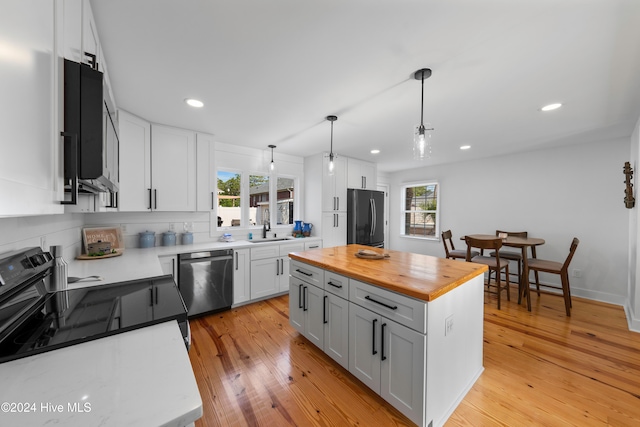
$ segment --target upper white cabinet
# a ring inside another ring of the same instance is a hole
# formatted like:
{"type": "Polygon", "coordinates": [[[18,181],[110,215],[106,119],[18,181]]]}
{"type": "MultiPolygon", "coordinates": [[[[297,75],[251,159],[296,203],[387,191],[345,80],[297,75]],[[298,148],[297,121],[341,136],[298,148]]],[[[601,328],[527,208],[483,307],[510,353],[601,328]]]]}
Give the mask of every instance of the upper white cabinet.
{"type": "Polygon", "coordinates": [[[120,172],[119,207],[120,211],[147,211],[152,209],[151,190],[151,127],[150,123],[121,110],[118,113],[120,144],[120,172]]]}
{"type": "Polygon", "coordinates": [[[196,210],[204,212],[215,210],[215,199],[217,188],[217,178],[215,172],[215,164],[214,160],[215,146],[214,139],[212,135],[201,133],[196,133],[197,173],[197,191],[196,210]]]}
{"type": "Polygon", "coordinates": [[[195,133],[181,129],[153,124],[123,111],[119,111],[120,139],[120,183],[119,206],[120,211],[196,211],[196,178],[195,133]]]}
{"type": "Polygon", "coordinates": [[[151,128],[151,144],[153,200],[153,210],[164,211],[196,211],[196,145],[194,132],[171,127],[153,124],[151,128]]]}
{"type": "Polygon", "coordinates": [[[62,56],[67,59],[77,62],[82,62],[83,57],[82,46],[83,5],[83,0],[66,0],[59,3],[63,13],[62,44],[62,56]]]}
{"type": "Polygon", "coordinates": [[[2,42],[4,56],[0,63],[0,91],[2,98],[0,109],[3,149],[0,159],[0,216],[36,215],[62,213],[65,209],[60,203],[63,198],[62,163],[61,115],[59,100],[62,87],[58,84],[57,77],[62,70],[58,68],[56,39],[55,16],[61,11],[54,9],[55,2],[34,2],[12,1],[2,5],[0,16],[0,38],[2,42]]]}
{"type": "Polygon", "coordinates": [[[360,189],[376,190],[376,165],[372,163],[359,160],[358,159],[348,158],[347,163],[348,176],[347,183],[347,188],[360,189]]]}
{"type": "Polygon", "coordinates": [[[93,68],[98,70],[104,72],[104,68],[102,54],[97,30],[89,0],[83,0],[82,40],[82,45],[81,62],[89,65],[93,68]]]}

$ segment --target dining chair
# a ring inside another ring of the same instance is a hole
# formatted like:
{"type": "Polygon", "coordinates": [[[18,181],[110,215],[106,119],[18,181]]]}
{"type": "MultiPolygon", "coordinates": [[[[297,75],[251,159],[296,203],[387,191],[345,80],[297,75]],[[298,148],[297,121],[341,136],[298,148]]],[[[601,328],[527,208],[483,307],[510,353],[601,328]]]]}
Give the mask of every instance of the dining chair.
{"type": "MultiPolygon", "coordinates": [[[[448,259],[461,259],[466,260],[467,256],[467,250],[462,249],[456,250],[453,242],[451,230],[446,230],[441,233],[442,241],[444,246],[445,252],[445,257],[448,259]]],[[[473,250],[472,257],[479,255],[479,252],[473,250]]]]}
{"type": "MultiPolygon", "coordinates": [[[[509,251],[501,248],[500,253],[500,257],[507,260],[512,261],[516,261],[518,270],[517,271],[518,283],[521,283],[522,275],[522,264],[523,260],[521,251],[509,251]]],[[[509,232],[500,230],[496,230],[496,236],[500,236],[500,233],[504,233],[510,236],[516,237],[527,238],[528,236],[528,232],[509,232]]],[[[532,247],[532,257],[536,259],[535,251],[535,247],[532,247]]],[[[495,256],[495,252],[493,252],[489,255],[495,256]]],[[[512,275],[516,276],[516,273],[511,273],[512,275]]],[[[537,274],[536,279],[537,281],[537,274]]]]}
{"type": "Polygon", "coordinates": [[[540,286],[561,290],[565,303],[566,315],[571,317],[571,308],[572,306],[568,271],[569,265],[574,255],[579,243],[579,238],[573,238],[569,253],[566,259],[562,263],[560,262],[535,258],[528,258],[527,261],[529,271],[534,271],[535,273],[542,272],[560,275],[561,282],[561,286],[545,284],[539,285],[537,282],[538,290],[540,286]]]}
{"type": "Polygon", "coordinates": [[[487,265],[489,269],[489,273],[487,283],[488,293],[493,293],[490,291],[491,283],[491,271],[495,272],[495,282],[497,298],[497,307],[501,310],[501,292],[506,289],[507,293],[507,300],[510,301],[509,261],[502,259],[500,249],[502,246],[502,239],[498,238],[489,240],[483,239],[476,239],[465,235],[465,240],[467,244],[467,253],[466,258],[467,262],[472,262],[487,265]],[[495,256],[489,256],[479,255],[473,256],[472,248],[477,248],[482,251],[486,249],[495,251],[495,256]],[[505,274],[506,284],[502,286],[501,276],[501,272],[504,268],[505,274]]]}

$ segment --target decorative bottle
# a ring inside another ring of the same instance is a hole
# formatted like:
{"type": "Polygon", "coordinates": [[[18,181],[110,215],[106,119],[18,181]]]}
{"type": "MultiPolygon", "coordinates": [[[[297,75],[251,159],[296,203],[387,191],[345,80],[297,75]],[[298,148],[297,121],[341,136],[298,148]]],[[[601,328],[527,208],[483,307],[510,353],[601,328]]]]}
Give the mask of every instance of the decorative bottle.
{"type": "Polygon", "coordinates": [[[51,280],[51,291],[58,291],[67,289],[67,285],[68,265],[62,256],[63,250],[63,246],[59,245],[54,246],[50,246],[50,253],[54,259],[51,280]]]}

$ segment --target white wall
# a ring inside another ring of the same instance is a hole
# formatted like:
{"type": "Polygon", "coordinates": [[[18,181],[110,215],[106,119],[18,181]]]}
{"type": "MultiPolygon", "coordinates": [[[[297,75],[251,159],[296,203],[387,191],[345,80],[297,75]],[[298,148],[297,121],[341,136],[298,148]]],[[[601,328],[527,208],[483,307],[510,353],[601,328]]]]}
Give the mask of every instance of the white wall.
{"type": "MultiPolygon", "coordinates": [[[[570,267],[570,276],[574,269],[581,270],[582,277],[570,277],[572,295],[624,305],[628,294],[629,214],[624,205],[624,177],[622,169],[629,156],[629,138],[622,138],[598,143],[576,145],[451,164],[425,167],[391,174],[390,218],[391,222],[390,249],[421,253],[443,257],[444,251],[441,241],[429,241],[400,237],[400,186],[405,182],[436,180],[440,183],[441,230],[451,229],[456,243],[464,248],[459,236],[476,233],[492,234],[498,229],[517,231],[528,231],[531,236],[545,239],[546,243],[536,251],[539,258],[562,261],[566,258],[573,237],[580,238],[580,244],[570,267]]],[[[559,276],[549,275],[540,279],[549,283],[559,283],[559,276]]]]}

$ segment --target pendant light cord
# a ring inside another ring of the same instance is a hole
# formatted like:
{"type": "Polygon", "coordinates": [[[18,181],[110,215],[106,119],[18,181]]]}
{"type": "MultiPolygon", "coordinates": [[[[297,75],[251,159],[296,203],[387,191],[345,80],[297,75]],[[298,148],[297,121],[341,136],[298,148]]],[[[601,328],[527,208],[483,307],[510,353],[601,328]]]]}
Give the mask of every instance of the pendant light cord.
{"type": "Polygon", "coordinates": [[[421,105],[421,128],[424,128],[423,117],[424,96],[424,70],[422,70],[422,80],[421,78],[422,84],[421,105]]]}

